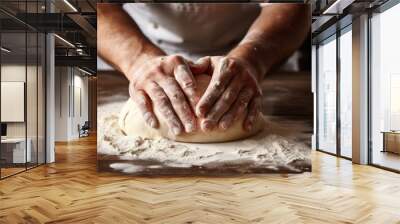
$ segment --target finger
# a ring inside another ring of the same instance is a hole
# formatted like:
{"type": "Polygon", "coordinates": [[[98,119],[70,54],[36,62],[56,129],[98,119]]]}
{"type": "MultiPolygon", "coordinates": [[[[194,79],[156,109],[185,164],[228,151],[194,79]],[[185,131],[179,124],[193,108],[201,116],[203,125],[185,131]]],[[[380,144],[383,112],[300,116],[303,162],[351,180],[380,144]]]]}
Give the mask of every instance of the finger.
{"type": "Polygon", "coordinates": [[[209,128],[213,129],[218,123],[218,122],[221,118],[229,109],[235,101],[238,96],[240,90],[242,86],[242,81],[238,78],[234,78],[231,82],[222,95],[215,104],[207,115],[205,120],[202,123],[202,128],[209,128]]]}
{"type": "Polygon", "coordinates": [[[252,99],[249,105],[248,110],[247,116],[245,120],[244,125],[245,130],[250,131],[254,126],[254,124],[256,120],[260,113],[261,105],[261,98],[262,97],[258,96],[252,99]]]}
{"type": "Polygon", "coordinates": [[[163,90],[157,83],[153,82],[150,82],[146,87],[146,91],[147,91],[149,96],[156,106],[156,109],[159,111],[166,121],[170,131],[175,135],[178,135],[182,133],[182,125],[179,120],[179,119],[175,113],[171,104],[168,97],[163,90]]]}
{"type": "Polygon", "coordinates": [[[205,56],[207,57],[203,57],[197,60],[195,63],[191,62],[188,63],[190,70],[195,74],[202,74],[207,73],[207,72],[211,66],[211,60],[209,56],[205,56]]]}
{"type": "Polygon", "coordinates": [[[230,108],[223,116],[220,121],[219,125],[221,129],[225,130],[228,129],[239,116],[239,115],[243,114],[254,93],[254,92],[250,87],[246,87],[239,91],[240,92],[235,102],[230,108]]]}
{"type": "Polygon", "coordinates": [[[179,65],[174,69],[174,75],[176,80],[185,94],[187,98],[194,108],[195,104],[198,100],[196,94],[196,81],[193,75],[188,66],[184,63],[179,65]]]}
{"type": "Polygon", "coordinates": [[[158,128],[158,122],[152,108],[152,104],[150,99],[144,91],[140,90],[132,90],[131,96],[132,100],[136,103],[144,119],[146,124],[153,128],[158,128]]]}
{"type": "Polygon", "coordinates": [[[177,114],[181,122],[185,128],[185,131],[189,133],[194,131],[196,127],[195,126],[195,120],[194,115],[185,97],[185,96],[176,80],[172,78],[167,78],[169,79],[163,79],[158,82],[158,83],[161,87],[168,97],[176,114],[177,114]]]}
{"type": "Polygon", "coordinates": [[[205,117],[213,105],[221,95],[230,81],[230,79],[232,76],[232,72],[234,72],[234,65],[231,60],[226,58],[222,58],[220,62],[219,66],[214,72],[211,80],[204,94],[201,98],[196,107],[196,115],[200,117],[205,117]]]}

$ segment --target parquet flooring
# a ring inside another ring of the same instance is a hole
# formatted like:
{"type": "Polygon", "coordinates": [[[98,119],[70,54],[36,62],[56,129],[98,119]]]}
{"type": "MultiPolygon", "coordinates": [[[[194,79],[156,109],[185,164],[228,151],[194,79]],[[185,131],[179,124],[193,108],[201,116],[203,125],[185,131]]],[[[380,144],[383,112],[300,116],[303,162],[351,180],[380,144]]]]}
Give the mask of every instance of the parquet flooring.
{"type": "Polygon", "coordinates": [[[369,223],[373,224],[400,223],[400,175],[368,166],[352,165],[351,162],[318,152],[313,153],[313,173],[282,175],[281,174],[231,177],[221,177],[139,178],[96,172],[96,139],[91,137],[66,144],[57,144],[57,160],[55,164],[46,165],[0,181],[0,223],[158,223],[336,223],[369,223]]]}

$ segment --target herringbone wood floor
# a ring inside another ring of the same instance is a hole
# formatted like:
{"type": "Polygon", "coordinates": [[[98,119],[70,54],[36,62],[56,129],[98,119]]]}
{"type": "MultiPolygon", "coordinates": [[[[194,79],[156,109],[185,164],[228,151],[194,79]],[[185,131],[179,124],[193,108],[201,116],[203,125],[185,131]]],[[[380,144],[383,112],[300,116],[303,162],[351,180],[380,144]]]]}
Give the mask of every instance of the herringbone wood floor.
{"type": "Polygon", "coordinates": [[[92,137],[80,141],[57,145],[57,163],[40,167],[7,179],[0,181],[0,223],[174,223],[350,223],[400,223],[400,175],[375,168],[366,166],[353,165],[348,161],[321,153],[313,153],[313,173],[286,175],[267,175],[214,178],[197,177],[167,178],[137,178],[96,172],[96,139],[92,137]]]}

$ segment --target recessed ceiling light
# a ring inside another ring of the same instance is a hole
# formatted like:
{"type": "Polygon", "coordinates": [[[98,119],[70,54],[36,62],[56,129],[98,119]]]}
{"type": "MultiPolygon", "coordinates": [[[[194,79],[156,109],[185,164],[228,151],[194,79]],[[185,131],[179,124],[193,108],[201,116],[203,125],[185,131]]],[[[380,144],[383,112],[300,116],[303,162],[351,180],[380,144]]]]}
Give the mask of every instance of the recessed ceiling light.
{"type": "Polygon", "coordinates": [[[85,70],[78,67],[78,71],[79,70],[84,73],[90,76],[93,75],[93,74],[85,70]]]}
{"type": "Polygon", "coordinates": [[[72,48],[76,48],[76,46],[70,42],[60,36],[56,34],[53,35],[63,42],[68,45],[72,47],[72,48]]]}
{"type": "Polygon", "coordinates": [[[1,49],[0,47],[1,51],[3,51],[7,53],[10,53],[11,51],[11,50],[4,47],[1,47],[1,49]]]}
{"type": "Polygon", "coordinates": [[[78,12],[78,11],[68,0],[64,0],[64,3],[68,5],[73,11],[78,12]]]}

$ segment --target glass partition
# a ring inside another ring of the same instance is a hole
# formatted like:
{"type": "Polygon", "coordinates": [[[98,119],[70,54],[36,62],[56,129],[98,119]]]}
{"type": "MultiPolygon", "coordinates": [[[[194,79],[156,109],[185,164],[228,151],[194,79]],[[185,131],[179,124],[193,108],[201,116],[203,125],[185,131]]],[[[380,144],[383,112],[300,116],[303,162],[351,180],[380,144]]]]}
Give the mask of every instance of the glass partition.
{"type": "Polygon", "coordinates": [[[337,75],[336,62],[336,34],[319,45],[317,52],[318,56],[317,62],[318,64],[318,71],[317,98],[318,122],[317,126],[318,130],[317,137],[318,135],[317,144],[318,149],[327,152],[336,154],[336,134],[337,130],[336,123],[336,79],[337,75]]]}
{"type": "MultiPolygon", "coordinates": [[[[46,91],[45,84],[45,60],[46,56],[45,49],[45,35],[34,28],[27,25],[13,17],[13,13],[7,14],[0,12],[0,44],[1,48],[0,67],[0,88],[1,92],[0,103],[1,138],[0,151],[0,178],[4,178],[36,166],[45,163],[45,95],[46,91]]],[[[43,12],[43,1],[29,1],[27,6],[27,1],[9,1],[5,2],[1,1],[0,6],[15,9],[20,15],[25,12],[32,13],[43,12]]]]}
{"type": "Polygon", "coordinates": [[[46,95],[45,97],[46,91],[46,87],[45,80],[46,82],[45,73],[46,58],[45,45],[46,43],[45,34],[41,33],[38,33],[38,62],[37,67],[38,71],[37,78],[37,125],[37,161],[39,165],[45,163],[46,159],[46,153],[45,148],[46,150],[45,137],[45,125],[46,123],[45,118],[46,112],[45,103],[46,95]]]}
{"type": "Polygon", "coordinates": [[[340,155],[348,158],[352,158],[352,33],[351,26],[349,26],[342,31],[339,40],[339,46],[340,74],[340,137],[340,155]]]}
{"type": "Polygon", "coordinates": [[[37,86],[38,82],[38,65],[37,67],[38,59],[38,50],[37,48],[38,36],[36,32],[28,32],[27,35],[27,76],[26,87],[27,91],[26,98],[27,125],[27,150],[30,151],[30,159],[27,164],[27,168],[33,167],[37,165],[38,152],[38,141],[37,137],[38,131],[38,100],[38,93],[37,95],[38,90],[37,86]]]}
{"type": "Polygon", "coordinates": [[[370,102],[371,106],[370,117],[371,123],[370,136],[372,141],[370,154],[372,164],[396,170],[400,170],[400,65],[399,61],[400,43],[400,33],[397,28],[400,20],[400,3],[381,13],[374,14],[371,20],[371,94],[370,102]]]}
{"type": "Polygon", "coordinates": [[[27,61],[26,40],[26,32],[14,32],[4,33],[1,34],[1,44],[2,48],[8,51],[2,50],[1,63],[1,107],[0,105],[2,129],[1,150],[2,167],[1,174],[3,178],[25,170],[26,168],[26,162],[31,162],[31,152],[27,143],[26,132],[27,134],[25,102],[26,104],[26,82],[27,72],[26,59],[27,61]]]}

